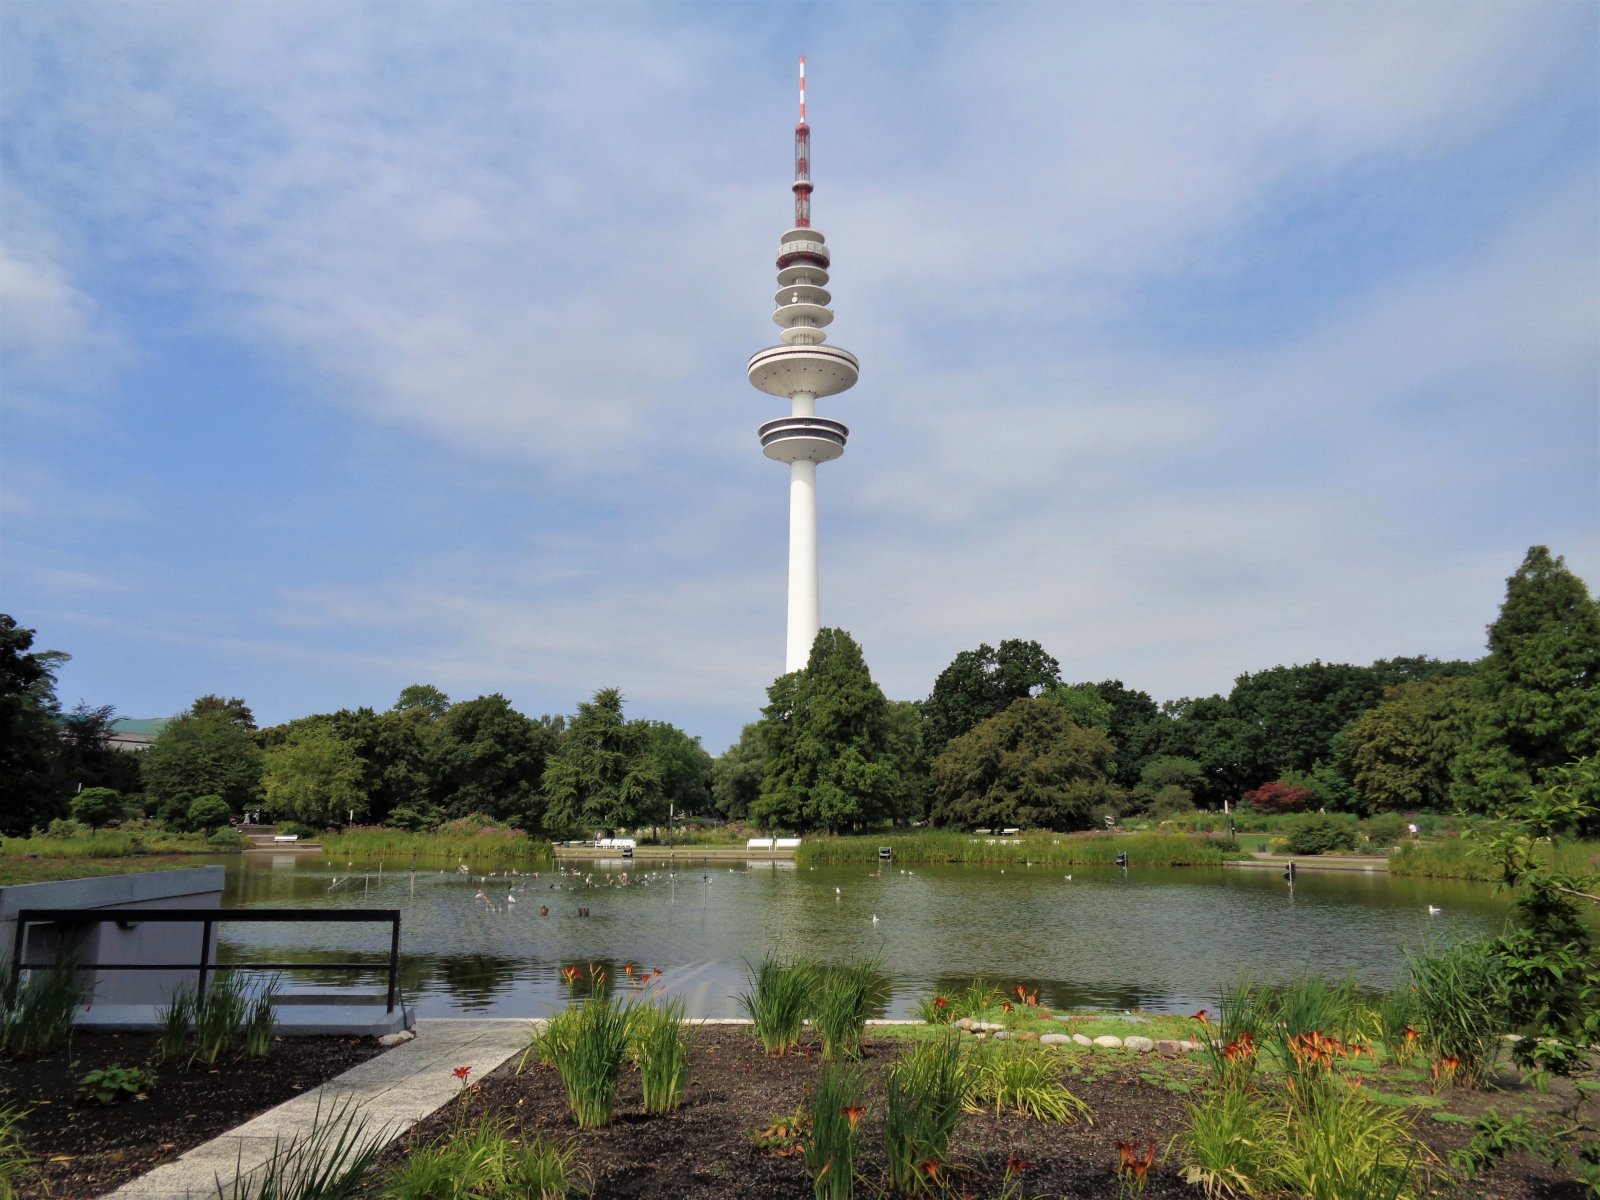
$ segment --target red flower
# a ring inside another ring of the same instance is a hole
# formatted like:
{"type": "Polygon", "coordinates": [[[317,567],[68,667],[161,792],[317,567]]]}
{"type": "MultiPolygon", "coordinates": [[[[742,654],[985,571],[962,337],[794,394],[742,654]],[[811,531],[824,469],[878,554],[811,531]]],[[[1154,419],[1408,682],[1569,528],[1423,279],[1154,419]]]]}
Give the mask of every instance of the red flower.
{"type": "Polygon", "coordinates": [[[935,995],[933,1002],[934,1007],[941,1010],[948,1007],[949,1001],[941,995],[935,995]]]}
{"type": "Polygon", "coordinates": [[[1008,1157],[1005,1169],[1008,1174],[1020,1173],[1029,1169],[1030,1165],[1020,1152],[1014,1151],[1008,1157]]]}
{"type": "Polygon", "coordinates": [[[1202,1008],[1192,1015],[1192,1019],[1196,1020],[1204,1024],[1209,1022],[1208,1009],[1202,1008]]]}
{"type": "Polygon", "coordinates": [[[1013,1005],[1009,1002],[1002,1002],[1001,1008],[1003,1013],[1013,1011],[1013,1005]]]}
{"type": "Polygon", "coordinates": [[[1116,1141],[1113,1145],[1120,1155],[1119,1171],[1127,1168],[1133,1159],[1137,1150],[1137,1142],[1116,1141]]]}
{"type": "Polygon", "coordinates": [[[457,1067],[451,1070],[452,1075],[464,1084],[465,1084],[473,1068],[469,1065],[457,1067]]]}
{"type": "Polygon", "coordinates": [[[847,1119],[853,1132],[856,1129],[860,1116],[865,1112],[863,1107],[855,1105],[847,1105],[842,1108],[841,1112],[847,1119]]]}

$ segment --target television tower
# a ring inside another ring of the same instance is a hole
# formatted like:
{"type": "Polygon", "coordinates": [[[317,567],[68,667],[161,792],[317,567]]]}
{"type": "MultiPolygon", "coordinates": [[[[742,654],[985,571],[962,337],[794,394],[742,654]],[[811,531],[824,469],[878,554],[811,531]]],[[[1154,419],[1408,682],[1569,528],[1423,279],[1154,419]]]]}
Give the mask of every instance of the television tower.
{"type": "Polygon", "coordinates": [[[843,349],[826,345],[823,330],[833,319],[827,283],[830,258],[823,235],[810,227],[809,129],[805,111],[805,59],[800,57],[799,121],[795,128],[795,226],[782,235],[777,260],[779,286],[773,320],[780,328],[779,345],[759,351],[748,360],[748,381],[759,390],[790,401],[790,416],[766,422],[757,429],[765,456],[790,465],[790,510],[786,673],[804,669],[819,627],[819,604],[816,481],[817,465],[842,456],[849,431],[844,424],[815,415],[815,400],[846,391],[856,384],[860,367],[855,357],[843,349]]]}

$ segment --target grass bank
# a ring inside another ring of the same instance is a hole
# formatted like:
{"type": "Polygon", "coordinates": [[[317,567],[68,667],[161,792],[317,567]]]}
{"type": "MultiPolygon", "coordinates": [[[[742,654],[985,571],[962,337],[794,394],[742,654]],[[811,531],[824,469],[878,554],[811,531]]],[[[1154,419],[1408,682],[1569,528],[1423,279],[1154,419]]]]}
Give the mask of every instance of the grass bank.
{"type": "Polygon", "coordinates": [[[64,836],[44,834],[27,837],[0,837],[0,858],[76,859],[127,858],[148,854],[183,854],[224,852],[231,847],[221,847],[209,841],[205,833],[177,833],[153,828],[90,830],[86,828],[64,836]]]}
{"type": "MultiPolygon", "coordinates": [[[[1397,848],[1390,859],[1390,873],[1397,875],[1493,882],[1501,878],[1498,866],[1471,855],[1472,842],[1460,836],[1438,840],[1404,844],[1397,848]]],[[[1600,861],[1600,840],[1561,839],[1544,848],[1559,869],[1576,874],[1593,872],[1600,861]]]]}
{"type": "Polygon", "coordinates": [[[1244,857],[1235,843],[1225,838],[1161,833],[1063,835],[1048,833],[1029,833],[1010,837],[984,836],[952,831],[926,832],[856,837],[807,836],[795,853],[796,863],[814,865],[871,863],[879,860],[879,847],[889,846],[895,861],[903,863],[933,863],[1087,865],[1115,866],[1118,853],[1126,853],[1130,862],[1145,866],[1220,865],[1230,859],[1244,857]]]}
{"type": "Polygon", "coordinates": [[[410,832],[382,827],[356,827],[345,831],[320,834],[317,839],[330,857],[342,856],[350,860],[423,861],[546,863],[554,861],[550,842],[517,830],[487,827],[471,831],[410,832]]]}
{"type": "Polygon", "coordinates": [[[138,873],[194,866],[190,859],[181,855],[92,858],[72,857],[31,859],[10,857],[7,850],[4,857],[0,857],[0,887],[21,884],[38,883],[91,877],[138,873]]]}

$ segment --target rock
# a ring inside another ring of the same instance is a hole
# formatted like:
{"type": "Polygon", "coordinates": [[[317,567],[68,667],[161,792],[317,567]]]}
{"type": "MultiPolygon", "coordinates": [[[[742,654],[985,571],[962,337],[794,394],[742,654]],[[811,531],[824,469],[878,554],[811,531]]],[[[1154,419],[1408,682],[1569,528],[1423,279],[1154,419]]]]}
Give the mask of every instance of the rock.
{"type": "Polygon", "coordinates": [[[1148,1053],[1154,1050],[1154,1041],[1147,1037],[1136,1035],[1125,1038],[1123,1044],[1126,1049],[1140,1053],[1148,1053]]]}
{"type": "Polygon", "coordinates": [[[1102,1035],[1093,1039],[1093,1045],[1104,1048],[1122,1048],[1124,1043],[1121,1038],[1111,1035],[1102,1035]]]}
{"type": "Polygon", "coordinates": [[[393,1047],[414,1039],[416,1035],[414,1031],[402,1031],[395,1033],[381,1036],[377,1039],[380,1046],[393,1047]]]}
{"type": "Polygon", "coordinates": [[[992,1036],[993,1040],[1011,1040],[1014,1036],[1011,1032],[1003,1031],[994,1032],[992,1036]]]}
{"type": "Polygon", "coordinates": [[[962,1017],[955,1022],[956,1026],[965,1031],[970,1031],[974,1029],[976,1023],[971,1017],[962,1017]]]}
{"type": "Polygon", "coordinates": [[[1082,1033],[1075,1033],[1071,1035],[1073,1043],[1083,1046],[1090,1046],[1094,1045],[1094,1041],[1082,1033]]]}
{"type": "Polygon", "coordinates": [[[1163,1055],[1174,1056],[1183,1053],[1183,1043],[1173,1039],[1160,1039],[1155,1044],[1156,1051],[1163,1055]]]}
{"type": "Polygon", "coordinates": [[[1006,1027],[1003,1023],[995,1022],[974,1021],[972,1028],[978,1031],[992,1032],[1004,1031],[1006,1027]]]}
{"type": "Polygon", "coordinates": [[[1015,1040],[1022,1041],[1037,1041],[1041,1039],[1037,1033],[1030,1031],[1019,1031],[1015,1036],[1015,1040]]]}
{"type": "Polygon", "coordinates": [[[1193,1039],[1188,1039],[1182,1043],[1183,1049],[1187,1052],[1199,1051],[1202,1048],[1199,1042],[1193,1039]]]}
{"type": "Polygon", "coordinates": [[[1072,1039],[1071,1035],[1056,1033],[1049,1033],[1040,1037],[1039,1040],[1042,1045],[1061,1045],[1072,1044],[1072,1039]]]}

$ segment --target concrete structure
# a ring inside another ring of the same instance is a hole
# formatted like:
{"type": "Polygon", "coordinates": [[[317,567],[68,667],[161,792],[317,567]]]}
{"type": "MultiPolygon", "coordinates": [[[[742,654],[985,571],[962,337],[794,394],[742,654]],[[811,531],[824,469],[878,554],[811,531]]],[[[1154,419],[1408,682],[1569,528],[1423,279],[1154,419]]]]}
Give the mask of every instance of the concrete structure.
{"type": "MultiPolygon", "coordinates": [[[[133,906],[158,909],[193,908],[220,909],[226,871],[220,865],[0,887],[0,952],[9,968],[18,911],[46,909],[97,909],[133,906]]],[[[25,962],[45,962],[65,950],[83,964],[98,962],[199,962],[202,937],[198,925],[106,922],[72,933],[65,943],[56,930],[46,926],[32,928],[21,960],[25,962]]],[[[194,982],[195,972],[191,971],[90,972],[91,1012],[97,1004],[154,1006],[167,1003],[178,984],[194,982]]]]}
{"type": "Polygon", "coordinates": [[[757,430],[765,455],[790,467],[790,520],[786,673],[805,668],[819,625],[816,467],[843,454],[849,430],[842,423],[815,415],[816,400],[853,388],[858,379],[859,363],[849,351],[826,345],[823,330],[833,319],[827,287],[830,258],[823,235],[810,227],[809,127],[806,123],[804,57],[800,61],[800,119],[795,130],[795,226],[782,236],[777,259],[779,289],[773,319],[780,328],[780,345],[762,350],[749,359],[748,379],[758,390],[790,401],[790,416],[766,422],[757,430]]]}

